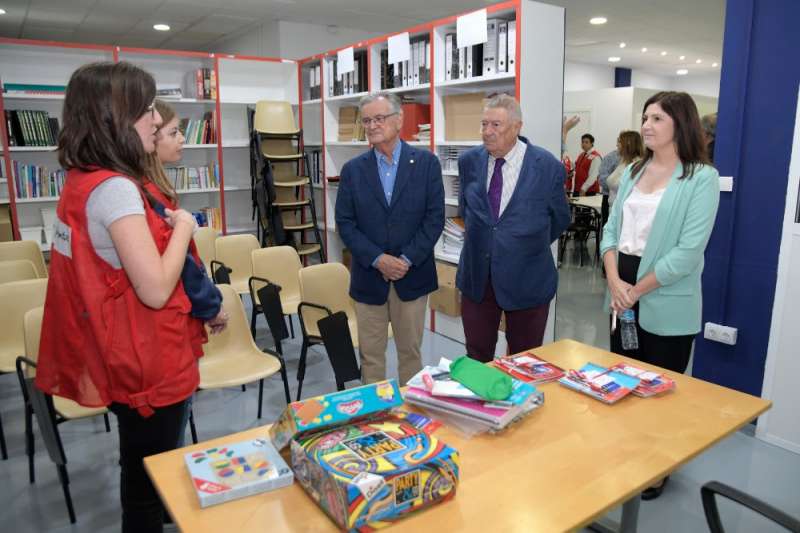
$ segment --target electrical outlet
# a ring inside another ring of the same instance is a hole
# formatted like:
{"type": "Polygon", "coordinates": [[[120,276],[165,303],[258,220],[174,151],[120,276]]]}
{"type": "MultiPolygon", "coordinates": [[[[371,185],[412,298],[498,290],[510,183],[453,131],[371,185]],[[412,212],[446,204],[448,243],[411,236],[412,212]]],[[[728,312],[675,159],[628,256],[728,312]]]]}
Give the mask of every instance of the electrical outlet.
{"type": "Polygon", "coordinates": [[[731,327],[709,322],[705,323],[704,338],[710,340],[730,345],[735,345],[737,341],[738,332],[737,328],[731,327]]]}

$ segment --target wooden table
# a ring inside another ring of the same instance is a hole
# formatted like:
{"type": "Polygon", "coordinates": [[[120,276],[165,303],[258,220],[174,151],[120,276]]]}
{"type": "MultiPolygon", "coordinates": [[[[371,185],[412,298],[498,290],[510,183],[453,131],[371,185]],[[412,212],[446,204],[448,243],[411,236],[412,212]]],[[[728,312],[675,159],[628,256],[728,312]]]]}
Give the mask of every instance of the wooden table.
{"type": "MultiPolygon", "coordinates": [[[[451,531],[566,531],[586,526],[624,502],[623,523],[628,530],[635,530],[640,492],[769,409],[771,402],[679,374],[663,371],[678,382],[676,392],[650,399],[628,397],[612,407],[555,383],[541,385],[546,398],[544,407],[498,436],[487,434],[468,439],[444,426],[435,435],[460,451],[460,482],[455,499],[395,523],[392,531],[446,530],[451,531]]],[[[175,522],[184,532],[303,531],[335,531],[334,524],[298,485],[242,499],[201,510],[182,458],[184,452],[266,435],[266,426],[146,458],[145,465],[175,522]]],[[[577,368],[588,361],[608,366],[625,358],[573,341],[564,340],[534,350],[537,354],[565,368],[577,368]]]]}

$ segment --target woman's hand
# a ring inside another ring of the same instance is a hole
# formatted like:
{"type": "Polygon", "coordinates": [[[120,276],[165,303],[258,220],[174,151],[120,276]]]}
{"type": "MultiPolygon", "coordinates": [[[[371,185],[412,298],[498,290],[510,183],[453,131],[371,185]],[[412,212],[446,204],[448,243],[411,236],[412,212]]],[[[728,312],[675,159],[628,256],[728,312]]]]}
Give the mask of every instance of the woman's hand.
{"type": "Polygon", "coordinates": [[[193,215],[184,209],[180,209],[172,210],[167,208],[165,210],[166,220],[169,225],[174,228],[179,224],[186,224],[190,226],[193,232],[197,227],[197,222],[193,215]]]}
{"type": "Polygon", "coordinates": [[[630,293],[633,286],[630,284],[618,278],[614,279],[608,275],[607,282],[611,298],[611,309],[620,314],[623,310],[631,308],[633,305],[630,301],[630,293]]]}
{"type": "Polygon", "coordinates": [[[228,314],[221,308],[220,311],[216,317],[212,319],[207,321],[206,324],[209,328],[212,335],[220,333],[226,329],[229,318],[228,314]]]}

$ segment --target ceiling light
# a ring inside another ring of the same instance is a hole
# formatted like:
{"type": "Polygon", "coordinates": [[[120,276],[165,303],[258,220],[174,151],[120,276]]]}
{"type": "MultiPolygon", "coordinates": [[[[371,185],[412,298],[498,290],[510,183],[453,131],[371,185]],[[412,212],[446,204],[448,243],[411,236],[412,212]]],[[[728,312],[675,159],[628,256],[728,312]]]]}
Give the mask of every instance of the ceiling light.
{"type": "Polygon", "coordinates": [[[667,55],[667,51],[661,51],[660,54],[661,56],[665,56],[667,55]]]}
{"type": "Polygon", "coordinates": [[[626,47],[626,43],[624,42],[620,42],[619,44],[619,48],[624,48],[626,47]]]}
{"type": "Polygon", "coordinates": [[[0,15],[2,15],[6,14],[6,10],[1,8],[0,9],[0,15]]]}
{"type": "Polygon", "coordinates": [[[644,53],[645,53],[649,50],[648,49],[647,47],[643,47],[642,49],[641,47],[641,52],[644,53]]]}
{"type": "Polygon", "coordinates": [[[598,16],[599,17],[594,17],[590,19],[590,24],[595,25],[601,25],[606,23],[607,22],[607,18],[606,17],[598,16]]]}
{"type": "Polygon", "coordinates": [[[679,60],[685,60],[686,55],[685,57],[685,55],[681,55],[680,57],[679,55],[679,60]]]}
{"type": "Polygon", "coordinates": [[[711,66],[715,68],[719,66],[720,65],[716,62],[713,62],[711,66]]]}
{"type": "Polygon", "coordinates": [[[608,58],[608,61],[614,63],[621,61],[621,58],[617,56],[612,56],[608,58]]]}
{"type": "Polygon", "coordinates": [[[702,59],[698,59],[694,62],[697,64],[701,64],[702,63],[702,59]]]}
{"type": "Polygon", "coordinates": [[[169,25],[159,23],[161,24],[154,24],[153,28],[158,31],[168,31],[171,29],[169,25]]]}
{"type": "Polygon", "coordinates": [[[688,73],[688,69],[678,69],[676,72],[676,74],[681,76],[683,75],[687,75],[688,73]]]}

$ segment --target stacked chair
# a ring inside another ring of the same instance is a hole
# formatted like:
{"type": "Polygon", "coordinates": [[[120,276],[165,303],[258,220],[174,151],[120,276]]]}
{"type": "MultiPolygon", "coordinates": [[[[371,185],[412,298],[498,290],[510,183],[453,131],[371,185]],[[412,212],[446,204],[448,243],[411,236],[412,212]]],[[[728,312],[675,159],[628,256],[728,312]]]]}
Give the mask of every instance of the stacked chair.
{"type": "Polygon", "coordinates": [[[302,258],[318,253],[320,262],[325,263],[325,255],[318,226],[315,202],[310,178],[305,175],[309,167],[309,163],[303,151],[302,129],[297,128],[291,106],[288,102],[263,100],[257,103],[253,119],[253,134],[251,148],[256,157],[251,158],[251,167],[257,161],[261,171],[251,180],[259,233],[262,246],[287,244],[293,246],[302,258]]]}

